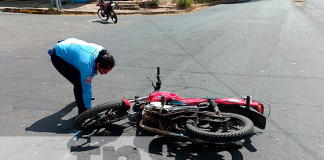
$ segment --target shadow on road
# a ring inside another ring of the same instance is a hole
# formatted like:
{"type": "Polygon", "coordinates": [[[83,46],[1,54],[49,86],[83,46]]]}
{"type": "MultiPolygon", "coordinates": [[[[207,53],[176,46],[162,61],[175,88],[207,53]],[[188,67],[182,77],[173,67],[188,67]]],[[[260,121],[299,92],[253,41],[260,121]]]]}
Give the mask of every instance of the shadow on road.
{"type": "MultiPolygon", "coordinates": [[[[250,138],[246,138],[248,139],[245,139],[245,142],[243,146],[248,150],[251,152],[256,152],[257,150],[252,144],[252,142],[250,138]]],[[[252,136],[257,136],[262,134],[264,132],[254,132],[252,136]]]]}
{"type": "MultiPolygon", "coordinates": [[[[157,138],[152,140],[150,144],[149,143],[148,153],[165,157],[175,158],[177,160],[198,159],[206,160],[209,159],[227,159],[229,158],[224,156],[219,152],[228,152],[231,156],[233,160],[243,160],[243,156],[239,149],[243,148],[240,146],[231,146],[207,145],[196,145],[185,141],[181,142],[181,140],[174,141],[171,143],[168,142],[167,138],[163,137],[159,138],[157,138]]],[[[150,156],[154,159],[154,156],[150,156]]]]}
{"type": "Polygon", "coordinates": [[[104,157],[104,159],[117,159],[122,156],[128,159],[140,159],[144,158],[140,151],[152,159],[175,159],[179,160],[196,159],[225,159],[224,153],[225,151],[225,155],[230,154],[233,160],[242,160],[243,156],[240,150],[243,147],[247,148],[250,152],[255,152],[258,150],[250,143],[252,143],[250,139],[247,138],[243,146],[224,146],[211,144],[209,145],[201,145],[193,144],[190,142],[176,138],[166,137],[155,137],[155,134],[139,127],[140,117],[131,117],[129,120],[119,124],[110,124],[105,128],[87,132],[82,130],[69,140],[67,146],[73,154],[82,157],[90,157],[90,155],[100,155],[104,157]],[[128,130],[135,130],[136,133],[130,133],[130,136],[125,135],[124,132],[128,132],[128,130]],[[129,140],[133,141],[133,145],[123,145],[123,143],[127,143],[129,140]],[[113,144],[106,145],[111,142],[113,144]],[[126,139],[130,137],[130,140],[126,139]],[[122,145],[120,142],[122,139],[122,145]]]}
{"type": "Polygon", "coordinates": [[[76,152],[87,151],[95,149],[114,141],[120,137],[126,127],[122,125],[110,124],[106,126],[109,128],[107,128],[94,130],[92,131],[78,131],[69,141],[67,145],[67,148],[72,152],[76,152]]]}
{"type": "Polygon", "coordinates": [[[100,20],[93,20],[90,22],[95,23],[108,24],[115,24],[113,22],[100,20]]]}
{"type": "Polygon", "coordinates": [[[41,132],[50,132],[55,133],[66,134],[75,132],[73,125],[73,123],[75,119],[76,116],[73,117],[67,120],[63,120],[62,118],[72,111],[73,108],[76,107],[76,103],[74,102],[68,105],[58,112],[49,116],[43,118],[37,121],[29,127],[25,128],[26,131],[41,132]]]}
{"type": "MultiPolygon", "coordinates": [[[[104,128],[100,129],[96,129],[92,131],[78,131],[69,141],[67,145],[68,149],[72,152],[77,152],[88,151],[96,149],[105,145],[109,143],[109,142],[113,142],[117,139],[123,134],[124,130],[126,130],[134,127],[133,123],[137,123],[133,121],[132,122],[132,118],[130,118],[130,121],[126,121],[125,123],[114,124],[116,123],[109,124],[104,128]]],[[[150,132],[145,135],[152,135],[150,132]]],[[[137,129],[139,128],[134,128],[137,129]]]]}

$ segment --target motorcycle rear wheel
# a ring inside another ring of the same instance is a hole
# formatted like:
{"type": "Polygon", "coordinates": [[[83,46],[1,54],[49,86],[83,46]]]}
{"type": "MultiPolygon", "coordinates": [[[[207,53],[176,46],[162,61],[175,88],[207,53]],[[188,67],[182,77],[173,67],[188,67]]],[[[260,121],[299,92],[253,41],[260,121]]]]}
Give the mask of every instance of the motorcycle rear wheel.
{"type": "Polygon", "coordinates": [[[108,18],[108,14],[107,16],[102,8],[100,8],[99,10],[98,8],[97,14],[98,12],[98,16],[104,21],[107,21],[109,17],[108,18]]]}
{"type": "Polygon", "coordinates": [[[196,138],[204,141],[213,142],[217,142],[221,143],[226,142],[233,142],[245,139],[249,137],[253,134],[254,130],[254,125],[252,121],[248,118],[244,116],[232,113],[220,113],[223,115],[229,116],[230,118],[229,122],[227,122],[227,125],[228,129],[226,132],[222,132],[222,127],[221,127],[216,131],[212,131],[210,128],[209,124],[199,125],[199,122],[197,125],[194,120],[190,119],[189,118],[186,122],[186,130],[188,134],[196,138]]]}
{"type": "Polygon", "coordinates": [[[88,110],[82,113],[75,119],[74,124],[75,129],[80,130],[90,130],[103,128],[106,125],[115,122],[117,117],[127,114],[127,108],[124,102],[116,102],[112,101],[114,102],[108,102],[95,107],[88,110]]]}
{"type": "Polygon", "coordinates": [[[115,13],[113,9],[110,14],[110,18],[112,19],[113,23],[117,23],[117,19],[118,21],[116,13],[115,13]]]}

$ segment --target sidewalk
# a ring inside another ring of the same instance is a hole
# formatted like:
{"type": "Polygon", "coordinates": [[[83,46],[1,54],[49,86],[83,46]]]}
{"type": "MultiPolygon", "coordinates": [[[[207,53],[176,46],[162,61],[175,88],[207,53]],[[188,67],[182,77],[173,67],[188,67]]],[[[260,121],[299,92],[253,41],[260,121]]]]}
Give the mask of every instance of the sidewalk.
{"type": "MultiPolygon", "coordinates": [[[[49,10],[49,7],[52,5],[50,0],[35,0],[21,1],[17,2],[16,0],[8,0],[2,1],[0,0],[0,12],[17,12],[24,13],[47,14],[59,14],[70,15],[68,14],[77,15],[84,15],[88,14],[92,15],[96,15],[99,7],[97,7],[95,2],[87,3],[69,3],[71,2],[62,3],[62,10],[56,10],[56,8],[53,10],[49,10]]],[[[235,0],[215,0],[215,1],[208,3],[194,5],[188,9],[176,9],[175,4],[167,5],[161,5],[157,8],[151,9],[153,8],[142,8],[139,10],[123,10],[116,8],[115,10],[116,14],[121,15],[146,14],[144,15],[163,14],[181,14],[197,10],[202,9],[208,6],[211,6],[226,2],[233,1],[235,0]]],[[[122,3],[133,2],[131,1],[114,1],[118,7],[118,3],[122,3]]],[[[143,3],[140,0],[139,3],[143,3]]]]}
{"type": "MultiPolygon", "coordinates": [[[[62,6],[62,10],[57,10],[56,8],[53,10],[49,10],[49,7],[52,5],[50,0],[46,0],[40,1],[42,0],[26,1],[20,1],[18,2],[14,0],[10,1],[0,1],[0,12],[17,12],[24,13],[47,14],[70,14],[77,15],[81,14],[82,15],[87,14],[96,15],[99,8],[99,7],[95,5],[98,3],[72,3],[68,2],[64,4],[63,2],[62,6]]],[[[115,9],[116,14],[121,15],[144,14],[177,14],[187,12],[184,10],[179,10],[174,8],[174,6],[164,6],[162,5],[157,8],[152,9],[142,8],[139,10],[121,10],[115,9]]],[[[114,1],[116,4],[121,1],[114,1]]]]}

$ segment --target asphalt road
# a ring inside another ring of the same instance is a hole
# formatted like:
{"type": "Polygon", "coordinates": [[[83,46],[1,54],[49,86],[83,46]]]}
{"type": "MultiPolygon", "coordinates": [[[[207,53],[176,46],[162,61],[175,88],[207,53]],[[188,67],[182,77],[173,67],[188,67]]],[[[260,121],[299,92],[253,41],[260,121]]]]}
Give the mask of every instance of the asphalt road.
{"type": "Polygon", "coordinates": [[[322,62],[324,58],[324,34],[323,27],[324,3],[320,0],[303,0],[306,2],[295,2],[291,0],[244,0],[215,6],[189,14],[173,15],[149,15],[119,16],[117,24],[100,21],[97,16],[71,16],[0,13],[1,22],[0,27],[0,75],[1,79],[0,92],[0,151],[2,159],[31,159],[35,160],[48,159],[137,159],[264,159],[285,160],[324,159],[324,147],[323,114],[324,66],[322,62]],[[153,139],[154,134],[144,131],[137,126],[138,119],[134,118],[121,121],[104,129],[89,133],[79,132],[73,128],[73,121],[77,115],[72,90],[72,85],[59,74],[52,65],[46,51],[54,46],[57,40],[74,37],[106,47],[116,59],[116,67],[106,76],[97,75],[93,80],[93,95],[97,99],[92,102],[94,106],[107,101],[146,95],[152,90],[148,77],[155,78],[157,66],[161,67],[162,83],[162,90],[173,92],[184,97],[238,97],[252,95],[254,99],[270,103],[273,108],[265,130],[255,129],[255,134],[245,142],[244,147],[199,147],[183,143],[169,144],[163,139],[153,139]]]}

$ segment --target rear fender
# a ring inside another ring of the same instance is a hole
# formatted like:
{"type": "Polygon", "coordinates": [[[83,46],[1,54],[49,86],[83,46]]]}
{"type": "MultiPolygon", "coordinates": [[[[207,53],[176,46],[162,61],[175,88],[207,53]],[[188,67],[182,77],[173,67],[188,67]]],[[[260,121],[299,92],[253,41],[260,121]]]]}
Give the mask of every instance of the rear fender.
{"type": "Polygon", "coordinates": [[[266,125],[266,117],[258,112],[252,109],[247,109],[246,106],[242,106],[237,104],[228,104],[226,105],[222,104],[218,104],[219,110],[222,112],[226,112],[239,114],[244,116],[252,120],[255,126],[261,129],[265,129],[266,125]]]}

